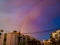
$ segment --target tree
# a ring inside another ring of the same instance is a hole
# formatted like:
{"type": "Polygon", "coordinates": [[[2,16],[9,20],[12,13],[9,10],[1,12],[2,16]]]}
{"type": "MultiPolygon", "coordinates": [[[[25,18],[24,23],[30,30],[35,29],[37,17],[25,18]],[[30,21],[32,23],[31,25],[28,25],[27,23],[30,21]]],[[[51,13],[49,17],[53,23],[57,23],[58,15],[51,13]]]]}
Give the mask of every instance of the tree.
{"type": "Polygon", "coordinates": [[[7,35],[7,33],[5,33],[4,36],[4,41],[3,45],[6,45],[7,35]]]}
{"type": "Polygon", "coordinates": [[[0,32],[3,32],[3,29],[1,29],[0,32]]]}
{"type": "Polygon", "coordinates": [[[51,40],[50,40],[52,45],[56,45],[56,43],[55,38],[51,38],[51,40]]]}

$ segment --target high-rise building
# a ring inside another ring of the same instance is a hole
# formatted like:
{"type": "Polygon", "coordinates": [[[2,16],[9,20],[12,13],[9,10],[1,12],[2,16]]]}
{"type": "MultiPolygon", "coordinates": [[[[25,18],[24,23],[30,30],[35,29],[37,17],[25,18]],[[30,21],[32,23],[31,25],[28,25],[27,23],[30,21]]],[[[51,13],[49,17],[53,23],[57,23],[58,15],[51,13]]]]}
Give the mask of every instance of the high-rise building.
{"type": "Polygon", "coordinates": [[[4,35],[3,30],[0,30],[0,45],[3,45],[4,39],[4,35]]]}
{"type": "Polygon", "coordinates": [[[17,32],[10,32],[12,33],[7,33],[7,36],[6,45],[18,45],[18,36],[19,36],[17,32]]]}
{"type": "Polygon", "coordinates": [[[7,33],[1,33],[4,31],[1,31],[0,34],[0,45],[40,45],[40,41],[30,36],[21,34],[20,32],[15,31],[7,33]]]}

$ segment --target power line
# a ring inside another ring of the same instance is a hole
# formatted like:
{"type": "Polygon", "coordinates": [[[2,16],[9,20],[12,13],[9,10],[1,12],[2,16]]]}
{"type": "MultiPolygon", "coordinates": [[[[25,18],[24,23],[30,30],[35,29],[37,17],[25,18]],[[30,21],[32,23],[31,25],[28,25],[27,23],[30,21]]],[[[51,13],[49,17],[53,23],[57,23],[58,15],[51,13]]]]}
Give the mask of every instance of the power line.
{"type": "Polygon", "coordinates": [[[56,29],[58,28],[55,29],[47,30],[35,32],[31,32],[23,33],[24,34],[34,34],[45,33],[55,31],[60,29],[60,28],[56,29]]]}

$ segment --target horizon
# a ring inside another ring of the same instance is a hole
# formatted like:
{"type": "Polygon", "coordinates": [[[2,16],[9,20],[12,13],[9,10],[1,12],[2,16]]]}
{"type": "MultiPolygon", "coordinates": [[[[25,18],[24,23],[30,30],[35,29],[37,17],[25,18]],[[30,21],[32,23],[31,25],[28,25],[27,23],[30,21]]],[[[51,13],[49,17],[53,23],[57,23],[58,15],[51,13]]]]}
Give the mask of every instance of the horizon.
{"type": "Polygon", "coordinates": [[[44,31],[36,32],[31,32],[21,33],[20,31],[14,30],[10,32],[6,32],[2,29],[1,28],[0,31],[1,32],[1,29],[3,32],[1,33],[7,33],[7,34],[15,31],[18,32],[19,32],[24,35],[27,35],[36,39],[42,41],[42,40],[46,40],[50,39],[50,35],[54,32],[60,30],[60,28],[58,29],[53,29],[52,33],[51,31],[51,30],[44,31]],[[39,39],[32,36],[29,34],[37,34],[41,33],[39,34],[43,33],[46,32],[44,33],[49,32],[51,32],[49,35],[49,38],[47,39],[39,39]]]}

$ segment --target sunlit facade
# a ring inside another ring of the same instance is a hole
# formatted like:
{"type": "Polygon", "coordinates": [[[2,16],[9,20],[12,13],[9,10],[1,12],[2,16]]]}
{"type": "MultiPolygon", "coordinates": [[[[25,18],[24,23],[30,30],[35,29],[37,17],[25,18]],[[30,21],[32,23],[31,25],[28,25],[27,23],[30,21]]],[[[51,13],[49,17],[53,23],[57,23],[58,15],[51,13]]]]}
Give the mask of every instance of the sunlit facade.
{"type": "Polygon", "coordinates": [[[3,45],[4,41],[4,34],[0,33],[0,45],[3,45]]]}
{"type": "Polygon", "coordinates": [[[0,45],[3,45],[4,43],[4,35],[3,30],[0,30],[0,45]]]}
{"type": "Polygon", "coordinates": [[[18,43],[18,33],[16,32],[10,32],[12,33],[7,33],[7,38],[6,45],[17,45],[18,43]]]}

